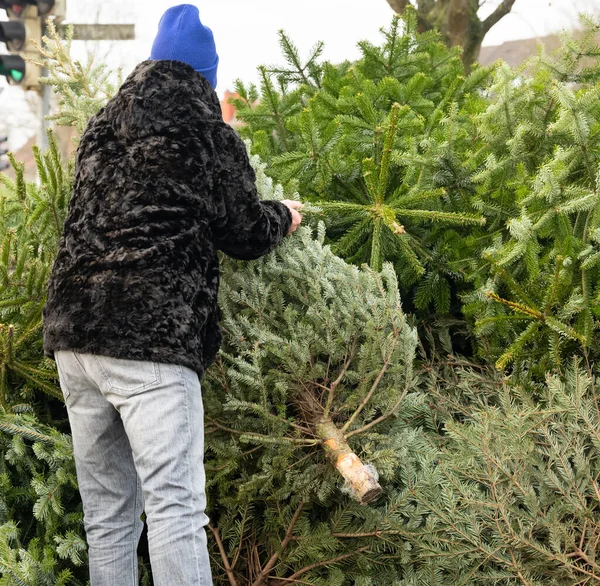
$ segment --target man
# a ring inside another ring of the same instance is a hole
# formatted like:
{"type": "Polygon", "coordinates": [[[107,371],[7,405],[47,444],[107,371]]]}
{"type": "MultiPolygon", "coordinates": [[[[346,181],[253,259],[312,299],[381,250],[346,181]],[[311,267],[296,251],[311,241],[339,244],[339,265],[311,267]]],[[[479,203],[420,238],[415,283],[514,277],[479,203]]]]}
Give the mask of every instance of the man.
{"type": "Polygon", "coordinates": [[[242,140],[222,120],[215,88],[218,59],[211,30],[201,24],[197,7],[182,5],[169,9],[162,18],[149,60],[139,64],[113,99],[89,123],[78,149],[74,188],[64,232],[51,278],[44,316],[45,353],[56,360],[72,430],[75,460],[84,510],[92,586],[135,586],[138,582],[136,549],[142,528],[141,513],[145,510],[153,578],[156,586],[212,585],[206,541],[205,482],[203,463],[203,410],[199,379],[215,357],[221,341],[217,303],[219,273],[217,250],[246,261],[267,253],[300,224],[299,202],[258,201],[254,176],[242,140]]]}

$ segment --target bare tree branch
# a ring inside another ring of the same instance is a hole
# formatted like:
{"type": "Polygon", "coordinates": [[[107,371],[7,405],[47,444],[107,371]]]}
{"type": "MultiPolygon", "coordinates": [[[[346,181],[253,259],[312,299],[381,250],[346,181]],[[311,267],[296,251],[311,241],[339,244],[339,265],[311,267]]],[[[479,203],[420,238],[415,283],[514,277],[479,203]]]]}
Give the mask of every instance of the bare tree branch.
{"type": "Polygon", "coordinates": [[[406,381],[404,389],[401,395],[398,400],[392,408],[382,415],[378,417],[362,427],[358,429],[352,431],[346,434],[346,438],[362,433],[385,420],[394,415],[400,406],[407,394],[409,389],[409,381],[406,381]]]}
{"type": "Polygon", "coordinates": [[[287,547],[293,535],[293,530],[299,518],[306,501],[301,501],[296,510],[288,527],[284,540],[282,541],[280,551],[274,553],[257,578],[252,584],[252,586],[258,586],[262,585],[275,565],[280,555],[287,547]]]}
{"type": "Polygon", "coordinates": [[[218,546],[222,561],[231,586],[239,586],[235,578],[230,564],[222,542],[218,529],[210,524],[208,526],[213,535],[218,546]]]}
{"type": "Polygon", "coordinates": [[[338,557],[331,559],[312,564],[296,572],[287,578],[279,578],[279,584],[282,585],[288,582],[293,582],[301,575],[314,569],[318,567],[328,566],[335,563],[339,562],[364,552],[368,550],[370,546],[366,546],[358,549],[352,552],[338,556],[338,557]]]}
{"type": "MultiPolygon", "coordinates": [[[[390,365],[390,362],[386,361],[383,365],[375,380],[366,396],[363,399],[361,403],[355,411],[349,418],[342,428],[342,431],[345,433],[369,402],[390,365]]],[[[397,335],[396,340],[397,342],[397,335]]]]}
{"type": "Polygon", "coordinates": [[[435,5],[435,0],[418,0],[416,5],[410,0],[386,0],[395,13],[402,14],[408,6],[412,6],[416,9],[418,22],[418,31],[421,33],[431,30],[434,26],[428,19],[429,12],[435,5]]]}
{"type": "Polygon", "coordinates": [[[408,4],[410,3],[409,0],[387,0],[388,3],[393,10],[398,14],[402,13],[405,9],[408,4]]]}
{"type": "Polygon", "coordinates": [[[496,24],[504,17],[510,12],[516,0],[503,0],[500,5],[496,8],[494,12],[483,21],[483,29],[484,35],[496,24]]]}

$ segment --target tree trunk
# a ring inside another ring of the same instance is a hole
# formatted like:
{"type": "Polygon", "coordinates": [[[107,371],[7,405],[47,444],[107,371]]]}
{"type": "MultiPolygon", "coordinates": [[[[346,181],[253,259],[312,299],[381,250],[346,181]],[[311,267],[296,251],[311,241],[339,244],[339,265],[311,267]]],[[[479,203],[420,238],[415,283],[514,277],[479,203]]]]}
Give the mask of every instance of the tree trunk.
{"type": "Polygon", "coordinates": [[[479,38],[469,38],[463,47],[463,52],[462,59],[465,66],[465,70],[469,73],[472,64],[478,60],[481,49],[483,38],[482,34],[479,38]]]}
{"type": "Polygon", "coordinates": [[[448,45],[452,47],[457,46],[463,46],[469,35],[470,31],[470,0],[451,0],[448,11],[447,18],[447,23],[446,34],[448,45]]]}
{"type": "Polygon", "coordinates": [[[366,504],[375,500],[381,495],[382,489],[377,480],[374,469],[363,464],[347,443],[343,433],[331,420],[323,419],[315,425],[316,435],[324,440],[327,455],[334,466],[345,480],[353,498],[362,504],[366,504]]]}
{"type": "Polygon", "coordinates": [[[295,402],[318,438],[322,440],[325,451],[330,461],[344,479],[352,497],[362,504],[367,504],[377,499],[382,493],[382,488],[378,483],[376,470],[372,467],[364,465],[349,445],[344,434],[325,413],[321,405],[310,391],[306,390],[300,394],[295,402]]]}
{"type": "Polygon", "coordinates": [[[447,16],[445,34],[446,42],[450,47],[459,46],[463,48],[462,60],[466,71],[468,72],[473,62],[478,58],[479,52],[475,52],[476,48],[480,49],[483,38],[483,25],[477,14],[479,7],[479,0],[450,0],[447,16]]]}
{"type": "Polygon", "coordinates": [[[409,0],[387,0],[387,1],[390,6],[397,14],[401,14],[404,10],[409,2],[409,0]]]}

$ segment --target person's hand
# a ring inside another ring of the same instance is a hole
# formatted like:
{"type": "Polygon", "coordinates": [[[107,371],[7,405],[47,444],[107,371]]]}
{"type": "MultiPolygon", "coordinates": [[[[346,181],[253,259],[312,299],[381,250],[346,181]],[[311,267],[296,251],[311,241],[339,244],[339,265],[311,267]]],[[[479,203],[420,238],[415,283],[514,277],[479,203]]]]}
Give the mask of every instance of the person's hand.
{"type": "Polygon", "coordinates": [[[287,206],[290,210],[292,218],[292,223],[289,230],[288,234],[293,233],[298,227],[302,221],[302,216],[298,210],[302,209],[303,205],[301,202],[293,200],[282,200],[281,204],[282,203],[287,206]]]}

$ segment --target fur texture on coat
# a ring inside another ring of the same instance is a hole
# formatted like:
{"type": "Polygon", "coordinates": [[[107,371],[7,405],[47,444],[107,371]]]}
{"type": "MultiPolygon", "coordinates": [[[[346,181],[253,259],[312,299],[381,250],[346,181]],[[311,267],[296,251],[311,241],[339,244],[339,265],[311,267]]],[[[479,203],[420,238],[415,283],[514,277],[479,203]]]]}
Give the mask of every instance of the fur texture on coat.
{"type": "Polygon", "coordinates": [[[49,284],[48,300],[44,310],[44,348],[50,358],[58,349],[106,355],[118,358],[181,364],[201,373],[214,360],[221,342],[217,296],[219,280],[218,249],[237,259],[250,260],[268,253],[289,231],[292,215],[281,202],[258,200],[254,175],[244,145],[234,130],[222,121],[219,99],[204,77],[185,64],[177,61],[145,61],[136,67],[115,97],[90,121],[78,148],[74,188],[62,239],[49,284]]]}

